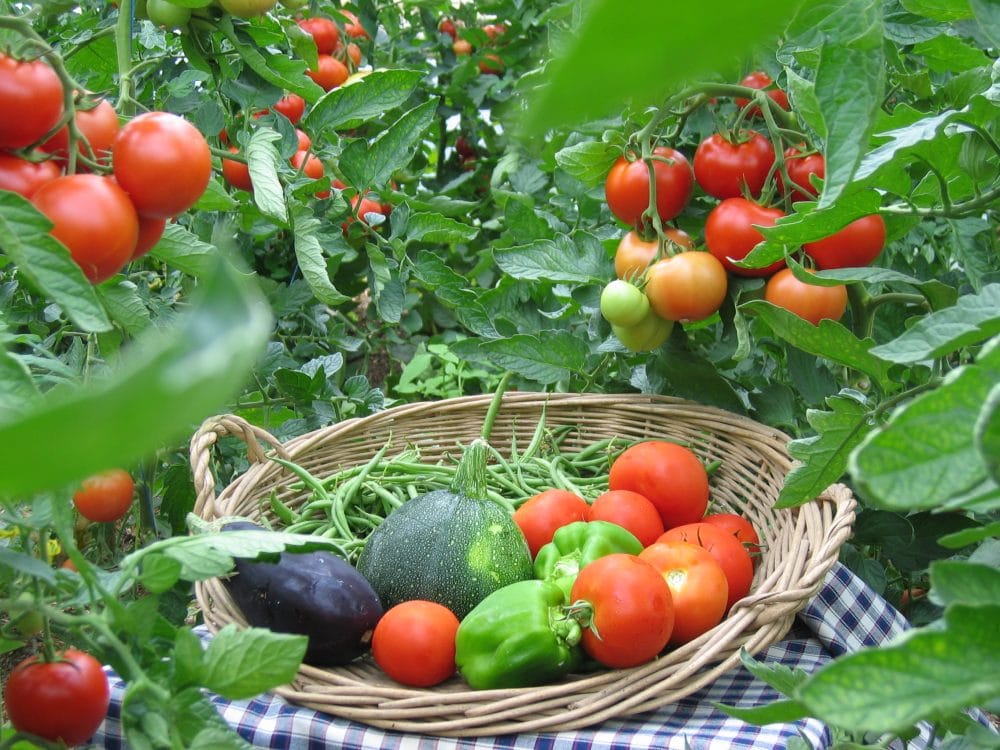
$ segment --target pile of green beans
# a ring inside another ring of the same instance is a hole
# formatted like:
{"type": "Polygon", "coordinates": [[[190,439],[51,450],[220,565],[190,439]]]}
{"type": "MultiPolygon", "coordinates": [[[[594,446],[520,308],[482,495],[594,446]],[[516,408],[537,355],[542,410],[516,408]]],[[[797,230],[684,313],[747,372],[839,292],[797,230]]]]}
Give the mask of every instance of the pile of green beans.
{"type": "MultiPolygon", "coordinates": [[[[422,463],[418,449],[411,447],[394,456],[385,458],[391,439],[367,463],[343,469],[323,478],[316,477],[293,462],[272,458],[300,478],[291,488],[312,490],[310,497],[297,508],[288,507],[273,492],[270,498],[270,508],[276,520],[275,526],[289,532],[321,536],[336,545],[345,559],[354,562],[372,530],[394,509],[408,500],[431,491],[450,488],[459,462],[422,463]]],[[[554,431],[547,428],[542,419],[529,443],[522,451],[514,444],[508,457],[491,447],[491,458],[487,466],[487,497],[512,512],[527,499],[547,489],[565,489],[590,500],[607,490],[607,477],[611,459],[629,444],[621,438],[609,438],[594,442],[575,452],[563,452],[560,445],[573,428],[569,427],[554,431]]]]}

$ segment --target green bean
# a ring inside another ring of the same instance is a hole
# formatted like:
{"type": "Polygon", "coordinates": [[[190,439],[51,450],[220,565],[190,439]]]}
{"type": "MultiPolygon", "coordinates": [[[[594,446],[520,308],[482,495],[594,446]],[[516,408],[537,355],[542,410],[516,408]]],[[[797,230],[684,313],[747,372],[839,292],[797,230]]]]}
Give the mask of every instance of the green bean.
{"type": "Polygon", "coordinates": [[[308,470],[291,461],[272,456],[270,460],[280,465],[299,477],[306,486],[312,489],[316,495],[323,499],[328,498],[328,494],[322,482],[311,474],[308,470]]]}
{"type": "Polygon", "coordinates": [[[279,499],[276,491],[272,490],[269,500],[271,510],[274,514],[283,524],[287,525],[292,524],[299,520],[299,516],[297,512],[288,506],[279,499]]]}

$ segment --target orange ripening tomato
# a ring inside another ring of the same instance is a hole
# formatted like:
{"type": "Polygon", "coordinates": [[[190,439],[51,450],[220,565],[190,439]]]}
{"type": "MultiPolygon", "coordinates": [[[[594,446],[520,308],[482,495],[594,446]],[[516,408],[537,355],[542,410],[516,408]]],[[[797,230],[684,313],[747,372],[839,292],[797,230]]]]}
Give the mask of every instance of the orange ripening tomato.
{"type": "MultiPolygon", "coordinates": [[[[614,261],[616,274],[619,279],[631,279],[636,280],[642,278],[650,264],[656,259],[658,250],[658,243],[656,238],[645,240],[634,230],[630,230],[622,237],[616,250],[614,261]]],[[[685,231],[677,228],[667,227],[663,231],[666,240],[679,248],[690,250],[694,248],[694,241],[685,231]]]]}
{"type": "Polygon", "coordinates": [[[556,530],[573,522],[590,520],[590,505],[581,497],[569,491],[558,489],[549,489],[535,495],[527,500],[514,511],[513,518],[525,536],[532,558],[536,556],[540,548],[551,541],[556,530]]]}
{"type": "Polygon", "coordinates": [[[728,276],[725,268],[719,260],[709,252],[691,250],[658,260],[647,269],[645,292],[655,313],[664,319],[685,322],[700,321],[713,315],[721,306],[726,297],[728,286],[728,276]]]}
{"type": "Polygon", "coordinates": [[[456,669],[455,657],[456,649],[455,640],[460,621],[451,610],[439,603],[425,600],[408,600],[395,605],[385,612],[376,625],[372,638],[372,655],[377,665],[390,677],[401,684],[417,687],[428,687],[439,684],[453,675],[456,669]]]}
{"type": "Polygon", "coordinates": [[[686,643],[705,633],[719,623],[724,616],[728,594],[728,581],[722,568],[707,550],[697,545],[681,541],[658,541],[643,550],[638,556],[649,563],[664,577],[670,590],[674,606],[674,627],[669,643],[676,646],[686,643]]]}
{"type": "Polygon", "coordinates": [[[839,320],[846,311],[848,300],[846,286],[842,284],[827,287],[809,284],[796,278],[791,268],[783,268],[767,281],[765,288],[765,300],[792,313],[817,326],[822,319],[839,320]]]}
{"type": "Polygon", "coordinates": [[[582,629],[581,645],[586,653],[601,664],[613,668],[628,668],[652,661],[668,643],[674,628],[675,610],[670,589],[663,577],[655,567],[637,556],[621,553],[616,553],[599,558],[580,569],[572,587],[570,601],[576,606],[589,605],[591,612],[590,626],[582,629]]]}
{"type": "Polygon", "coordinates": [[[616,524],[631,532],[644,547],[650,545],[662,535],[664,530],[662,520],[656,507],[644,496],[629,490],[609,490],[596,498],[591,504],[589,520],[601,520],[616,524]]]}
{"type": "Polygon", "coordinates": [[[657,541],[685,541],[703,547],[710,552],[724,570],[728,585],[727,611],[737,601],[749,593],[752,583],[754,568],[749,552],[734,536],[711,524],[700,522],[673,528],[665,532],[657,541]]]}
{"type": "Polygon", "coordinates": [[[689,448],[665,441],[644,441],[630,446],[615,459],[609,471],[609,490],[631,490],[644,496],[656,506],[665,529],[700,520],[704,515],[709,501],[709,484],[706,469],[697,456],[689,448]]]}

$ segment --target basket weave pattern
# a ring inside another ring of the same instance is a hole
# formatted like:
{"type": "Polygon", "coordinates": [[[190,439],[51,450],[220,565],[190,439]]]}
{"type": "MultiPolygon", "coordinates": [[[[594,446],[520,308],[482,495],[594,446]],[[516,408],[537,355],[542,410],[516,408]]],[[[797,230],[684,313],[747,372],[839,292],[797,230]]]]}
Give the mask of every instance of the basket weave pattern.
{"type": "MultiPolygon", "coordinates": [[[[433,689],[406,688],[386,677],[368,656],[337,669],[302,666],[295,681],[274,691],[291,702],[385,729],[443,736],[472,736],[572,729],[655,709],[693,693],[739,663],[740,648],[755,654],[785,636],[795,615],[818,590],[851,532],[856,501],[847,487],[832,484],[816,501],[789,511],[772,508],[791,464],[785,434],[729,412],[660,396],[512,393],[505,395],[489,442],[503,454],[512,442],[525,447],[543,413],[548,427],[575,427],[560,447],[570,453],[603,438],[616,436],[626,440],[668,439],[688,444],[704,461],[723,461],[712,480],[712,511],[743,513],[760,534],[763,549],[750,594],[735,604],[726,619],[704,635],[639,667],[574,676],[557,684],[526,688],[474,691],[457,677],[433,689]]],[[[297,508],[309,498],[310,490],[294,488],[297,477],[267,458],[267,452],[292,460],[318,477],[365,462],[392,437],[386,458],[412,446],[419,447],[423,461],[458,460],[462,446],[478,437],[491,397],[484,395],[398,406],[368,417],[342,422],[283,443],[238,417],[227,415],[207,420],[191,441],[191,460],[197,494],[195,513],[208,520],[224,516],[270,517],[268,500],[273,490],[289,507],[297,508]],[[215,481],[211,471],[211,448],[225,435],[234,435],[245,441],[252,466],[215,497],[215,481]]],[[[247,624],[218,579],[197,583],[196,595],[209,629],[215,633],[229,623],[247,624]]]]}

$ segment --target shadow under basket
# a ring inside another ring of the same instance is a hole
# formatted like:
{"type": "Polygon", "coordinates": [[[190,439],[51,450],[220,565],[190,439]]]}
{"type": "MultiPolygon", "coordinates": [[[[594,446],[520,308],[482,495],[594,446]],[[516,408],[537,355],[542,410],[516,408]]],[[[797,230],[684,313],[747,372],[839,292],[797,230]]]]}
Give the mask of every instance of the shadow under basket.
{"type": "MultiPolygon", "coordinates": [[[[543,413],[548,428],[572,427],[560,450],[571,453],[603,438],[618,437],[628,441],[664,439],[687,444],[706,462],[722,461],[712,480],[711,511],[741,513],[755,525],[763,545],[750,594],[733,605],[725,620],[700,637],[639,667],[576,675],[555,684],[517,689],[473,690],[458,676],[432,689],[408,688],[392,681],[366,656],[340,668],[301,667],[294,682],[273,691],[291,702],[344,718],[395,731],[457,737],[574,729],[656,709],[693,693],[740,664],[740,649],[755,654],[786,636],[795,615],[818,591],[851,532],[856,502],[847,486],[832,484],[814,501],[793,509],[775,510],[774,505],[792,462],[786,450],[788,437],[781,432],[729,412],[673,398],[632,394],[552,394],[511,392],[504,395],[489,442],[504,455],[512,445],[527,446],[543,413]]],[[[479,436],[492,396],[483,395],[403,405],[363,418],[348,420],[282,443],[239,417],[224,415],[207,420],[191,440],[191,460],[197,494],[196,513],[206,520],[235,515],[271,519],[269,500],[272,492],[293,509],[307,501],[310,490],[296,488],[297,477],[266,457],[270,454],[290,459],[318,478],[367,461],[392,438],[386,459],[412,445],[419,448],[423,462],[457,458],[458,448],[479,436]],[[252,466],[216,496],[211,466],[211,448],[227,434],[244,440],[252,466]]],[[[214,579],[197,583],[196,596],[208,628],[214,633],[230,623],[247,624],[220,581],[214,579]]]]}

